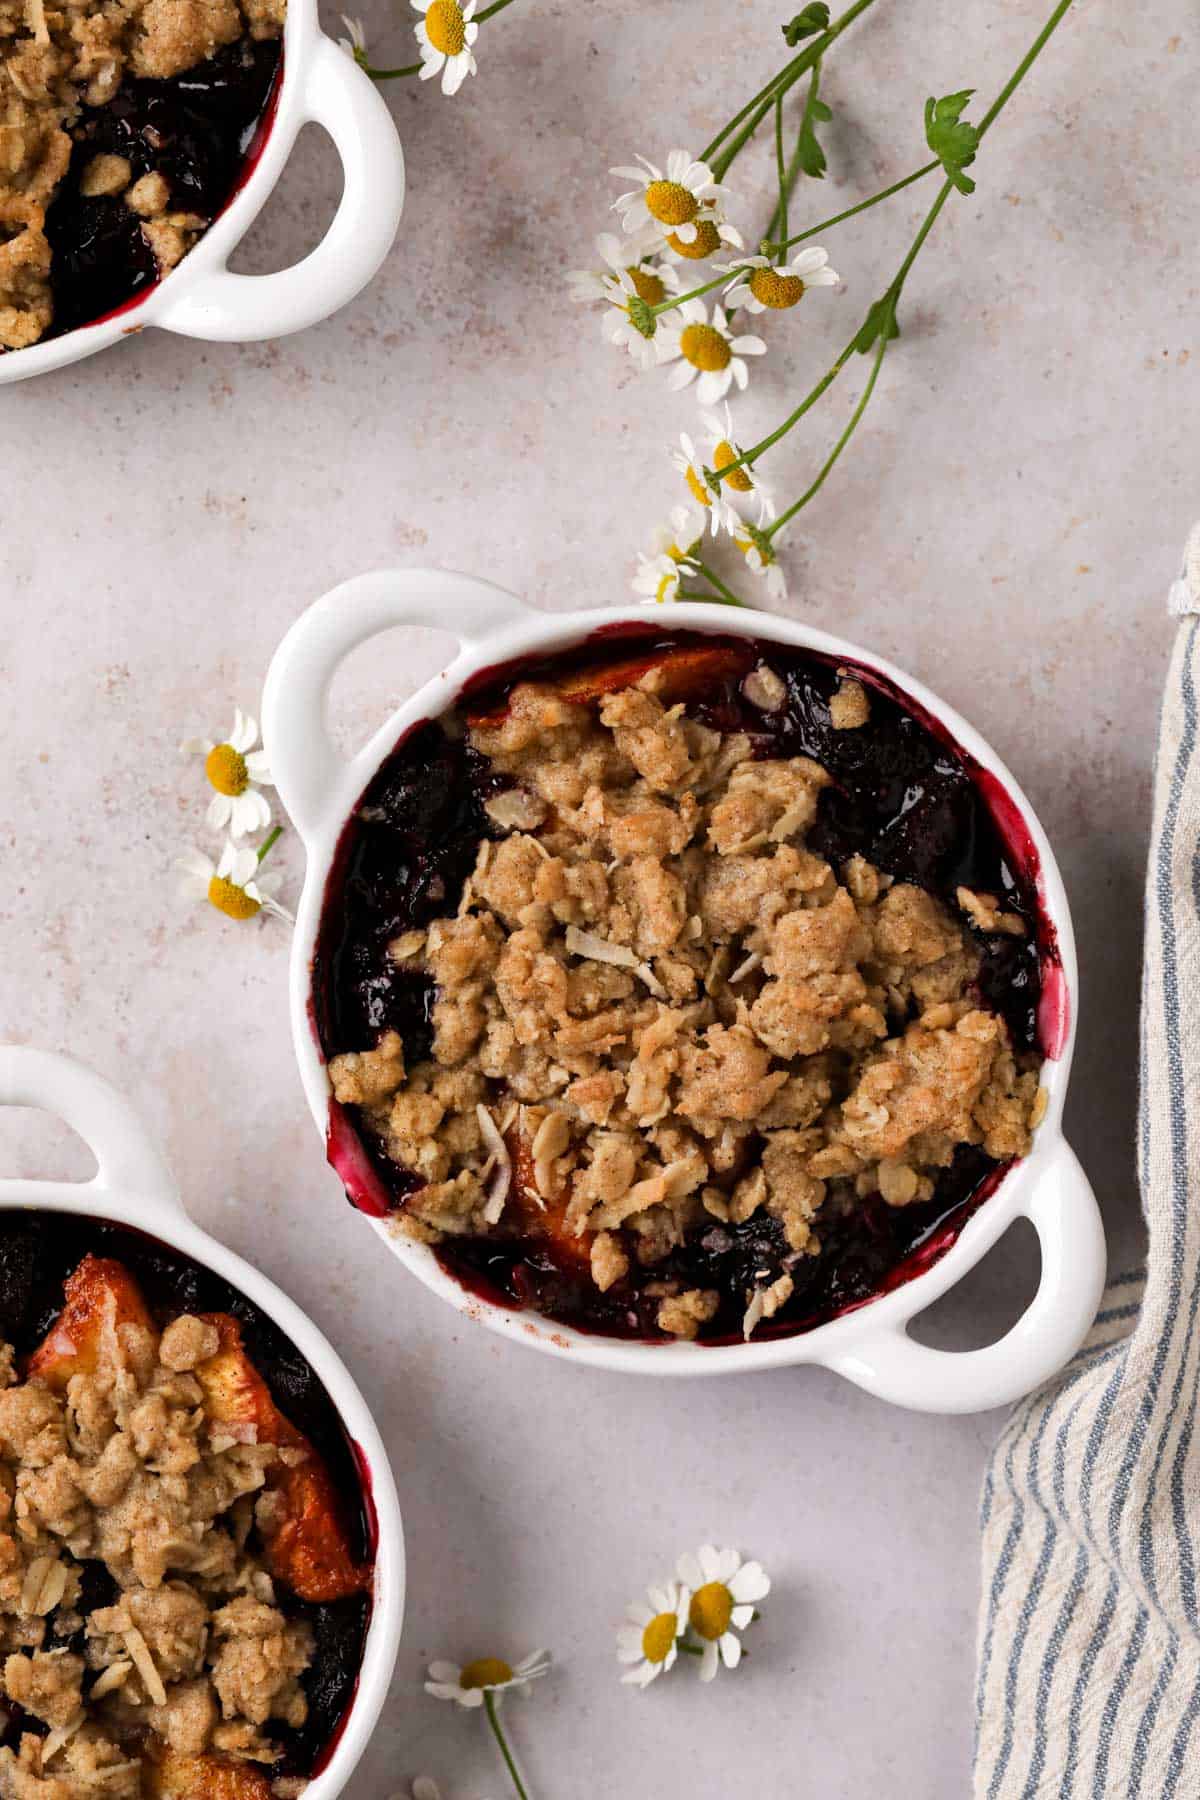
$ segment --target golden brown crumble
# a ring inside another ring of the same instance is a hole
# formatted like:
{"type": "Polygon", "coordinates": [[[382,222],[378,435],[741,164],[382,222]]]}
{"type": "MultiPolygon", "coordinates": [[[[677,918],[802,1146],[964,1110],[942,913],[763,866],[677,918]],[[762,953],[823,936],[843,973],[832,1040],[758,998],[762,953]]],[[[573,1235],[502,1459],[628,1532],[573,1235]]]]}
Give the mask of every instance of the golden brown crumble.
{"type": "MultiPolygon", "coordinates": [[[[286,0],[0,0],[0,349],[18,349],[36,342],[51,325],[50,249],[44,234],[45,214],[68,168],[72,147],[69,129],[83,105],[100,106],[113,98],[124,76],[166,78],[182,73],[244,35],[259,39],[280,35],[286,0]]],[[[174,266],[209,222],[188,211],[171,211],[169,188],[161,176],[144,176],[130,186],[131,168],[124,158],[106,154],[95,157],[81,178],[84,194],[124,194],[127,205],[147,221],[142,229],[163,270],[174,266]]]]}
{"type": "MultiPolygon", "coordinates": [[[[314,1651],[310,1625],[281,1611],[275,1586],[301,1566],[279,1530],[289,1503],[288,1480],[318,1476],[316,1455],[260,1393],[261,1380],[241,1349],[237,1326],[225,1315],[178,1317],[159,1335],[122,1265],[89,1257],[67,1284],[67,1306],[20,1380],[8,1346],[0,1363],[0,1693],[50,1730],[0,1750],[0,1794],[7,1800],[81,1800],[97,1794],[132,1800],[146,1793],[227,1794],[230,1800],[269,1800],[273,1788],[253,1767],[275,1761],[271,1722],[300,1726],[308,1707],[299,1681],[314,1651]],[[79,1611],[87,1561],[105,1566],[117,1592],[113,1603],[79,1611]]],[[[321,1528],[327,1541],[340,1529],[327,1520],[321,1528]]]]}
{"type": "MultiPolygon", "coordinates": [[[[652,1271],[705,1217],[740,1223],[761,1210],[779,1221],[793,1258],[818,1252],[821,1206],[878,1193],[893,1207],[925,1200],[962,1143],[1004,1160],[1028,1150],[1039,1085],[1032,1058],[1016,1059],[1005,1022],[971,996],[982,953],[975,931],[1025,930],[989,896],[958,894],[965,921],[925,890],[882,873],[858,855],[838,870],[805,846],[828,774],[811,759],[753,760],[747,737],[711,730],[662,700],[658,670],[587,705],[543,684],[518,685],[503,716],[471,727],[471,744],[514,784],[487,805],[501,838],[483,841],[456,914],[395,940],[389,954],[434,980],[433,1057],[409,1067],[395,1031],[370,1051],[333,1057],[328,1070],[336,1100],[357,1106],[389,1156],[424,1183],[403,1201],[396,1228],[426,1242],[460,1234],[546,1232],[607,1291],[638,1265],[652,1271]]],[[[715,1313],[716,1294],[664,1283],[657,1318],[663,1331],[690,1338],[715,1313]]],[[[845,676],[834,698],[836,728],[854,731],[871,717],[863,685],[845,676]]],[[[788,1276],[747,1297],[747,1333],[789,1298],[788,1276]]],[[[775,685],[755,670],[743,691],[766,712],[781,704],[775,685]]]]}

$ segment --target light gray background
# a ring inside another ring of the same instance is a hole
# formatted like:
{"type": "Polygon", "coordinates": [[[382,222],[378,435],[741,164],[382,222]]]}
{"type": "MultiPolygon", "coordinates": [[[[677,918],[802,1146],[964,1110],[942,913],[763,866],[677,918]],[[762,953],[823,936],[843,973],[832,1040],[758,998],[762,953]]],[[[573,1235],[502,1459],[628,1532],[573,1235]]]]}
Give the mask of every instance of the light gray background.
{"type": "MultiPolygon", "coordinates": [[[[383,1800],[426,1771],[456,1800],[505,1792],[480,1724],[421,1695],[425,1659],[550,1645],[560,1669],[512,1720],[537,1800],[663,1795],[962,1800],[968,1789],[978,1483],[999,1420],[909,1417],[823,1374],[783,1373],[682,1388],[606,1377],[542,1360],[461,1322],[382,1256],[326,1171],[292,1063],[285,1010],[286,931],[176,910],[167,865],[203,828],[197,770],[176,758],[179,737],[225,730],[234,702],[253,708],[272,647],[304,604],[346,575],[377,565],[443,564],[494,576],[547,609],[621,598],[637,544],[677,496],[665,449],[696,408],[600,345],[596,320],[564,302],[561,270],[584,262],[612,191],[607,165],[703,140],[775,66],[783,8],[761,0],[522,0],[480,35],[480,75],[452,102],[412,82],[391,96],[408,155],[411,194],[400,240],[381,278],[335,321],[279,344],[210,348],[152,333],[86,365],[4,392],[0,1033],[84,1056],[128,1091],[166,1146],[196,1218],[280,1280],[339,1345],[377,1412],[400,1483],[411,1557],[408,1620],[390,1707],[353,1787],[356,1800],[383,1800]],[[618,1687],[611,1638],[627,1598],[708,1536],[763,1558],[776,1582],[743,1672],[701,1690],[688,1669],[643,1697],[618,1687]]],[[[1075,907],[1086,1003],[1069,1120],[1123,1256],[1137,1249],[1132,1167],[1141,881],[1157,698],[1169,639],[1162,598],[1199,500],[1194,7],[1184,0],[1139,13],[1082,0],[986,145],[976,195],[950,204],[912,280],[897,346],[859,439],[789,548],[793,610],[909,665],[975,722],[1019,773],[1055,840],[1075,907]]],[[[794,215],[819,218],[915,166],[924,95],[970,84],[993,95],[1048,11],[1048,0],[881,0],[830,61],[832,180],[801,195],[794,215]]],[[[925,204],[921,188],[828,239],[846,286],[778,322],[738,418],[747,439],[782,416],[888,279],[925,204]]],[[[312,133],[241,257],[251,269],[292,261],[327,218],[337,183],[331,156],[312,133]]],[[[346,738],[365,735],[446,645],[388,642],[350,665],[336,695],[346,738]]],[[[1005,1246],[928,1328],[943,1341],[980,1341],[1010,1317],[1029,1281],[1028,1247],[1005,1246]]],[[[25,1174],[82,1167],[61,1133],[7,1117],[0,1152],[25,1174]]],[[[774,460],[776,487],[798,493],[848,410],[852,385],[774,460]]],[[[765,148],[736,175],[738,219],[761,229],[765,148]]],[[[367,12],[381,55],[410,60],[410,25],[367,12]]]]}

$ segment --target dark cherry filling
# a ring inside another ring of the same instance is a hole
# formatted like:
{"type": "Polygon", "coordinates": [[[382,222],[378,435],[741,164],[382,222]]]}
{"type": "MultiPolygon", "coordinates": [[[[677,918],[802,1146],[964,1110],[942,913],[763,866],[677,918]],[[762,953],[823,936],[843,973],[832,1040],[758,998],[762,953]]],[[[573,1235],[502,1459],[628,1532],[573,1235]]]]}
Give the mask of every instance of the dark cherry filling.
{"type": "MultiPolygon", "coordinates": [[[[12,1211],[0,1214],[0,1336],[24,1356],[43,1341],[61,1309],[64,1282],[88,1253],[118,1260],[135,1276],[151,1310],[162,1324],[184,1311],[231,1313],[241,1325],[246,1350],[268,1385],[279,1408],[306,1435],[327,1464],[344,1507],[355,1556],[366,1562],[375,1554],[359,1468],[337,1412],[315,1372],[288,1337],[243,1294],[220,1277],[142,1233],[109,1222],[56,1213],[12,1211]]],[[[271,1737],[284,1750],[273,1774],[311,1775],[322,1765],[323,1755],[337,1738],[354,1693],[369,1621],[370,1602],[366,1596],[313,1605],[279,1590],[279,1603],[289,1616],[308,1619],[316,1637],[316,1654],[301,1679],[308,1701],[308,1718],[298,1729],[271,1722],[271,1737]]],[[[86,1562],[78,1610],[85,1614],[114,1602],[117,1587],[101,1562],[86,1562]]],[[[22,1730],[44,1735],[47,1726],[5,1704],[9,1713],[0,1742],[17,1743],[22,1730]]],[[[74,1650],[80,1648],[80,1641],[60,1640],[74,1650]]]]}
{"type": "MultiPolygon", "coordinates": [[[[515,663],[475,678],[461,708],[476,716],[498,712],[517,681],[548,679],[688,647],[726,646],[731,652],[729,671],[687,699],[688,714],[723,732],[748,732],[756,757],[811,756],[831,774],[806,844],[839,868],[858,852],[879,869],[931,891],[957,915],[957,886],[995,894],[1030,924],[1027,937],[982,936],[977,999],[1005,1017],[1017,1052],[1053,1053],[1038,1025],[1043,971],[1056,961],[1053,934],[1038,905],[1036,854],[1031,844],[1006,842],[989,801],[983,773],[937,724],[868,668],[853,671],[871,690],[871,721],[857,730],[834,730],[828,703],[840,680],[835,660],[770,643],[622,626],[602,631],[573,653],[515,663]],[[761,661],[784,680],[788,697],[779,712],[766,714],[745,701],[740,682],[761,661]]],[[[481,802],[507,783],[462,739],[429,720],[411,729],[370,783],[340,842],[328,885],[314,964],[316,1023],[325,1056],[371,1048],[388,1027],[401,1034],[409,1066],[431,1054],[433,987],[427,977],[395,967],[386,946],[397,934],[454,911],[481,838],[498,836],[481,802]]],[[[747,1289],[782,1274],[787,1247],[780,1224],[764,1214],[740,1224],[704,1226],[664,1260],[601,1295],[586,1269],[564,1263],[534,1238],[501,1236],[447,1240],[437,1248],[439,1259],[465,1286],[501,1303],[529,1307],[577,1328],[630,1337],[656,1337],[657,1301],[641,1288],[665,1279],[720,1292],[721,1309],[703,1335],[709,1342],[740,1337],[747,1289]]],[[[782,1335],[811,1328],[904,1280],[942,1255],[1004,1170],[979,1149],[963,1145],[927,1203],[893,1209],[875,1195],[840,1209],[831,1193],[819,1217],[820,1254],[791,1265],[794,1296],[759,1336],[782,1335]]],[[[364,1134],[364,1146],[385,1191],[399,1207],[416,1181],[364,1134]]]]}
{"type": "Polygon", "coordinates": [[[52,251],[53,337],[101,318],[152,286],[159,277],[155,257],[141,232],[141,221],[116,196],[84,197],[78,188],[82,171],[97,153],[118,153],[131,163],[134,179],[155,170],[171,185],[170,210],[192,212],[212,221],[231,197],[272,91],[280,63],[280,42],[242,39],[191,70],[166,80],[126,79],[110,103],[84,108],[72,131],[74,142],[69,169],[47,214],[46,235],[52,251]]]}

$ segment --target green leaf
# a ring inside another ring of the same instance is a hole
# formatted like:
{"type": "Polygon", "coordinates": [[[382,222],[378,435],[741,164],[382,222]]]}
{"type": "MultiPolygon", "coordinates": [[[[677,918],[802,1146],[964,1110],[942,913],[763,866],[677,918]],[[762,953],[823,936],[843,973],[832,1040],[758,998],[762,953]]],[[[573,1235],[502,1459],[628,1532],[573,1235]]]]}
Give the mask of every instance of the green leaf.
{"type": "Polygon", "coordinates": [[[811,0],[792,20],[781,28],[788,47],[795,47],[804,39],[815,35],[828,29],[830,21],[829,6],[821,0],[811,0]]]}
{"type": "Polygon", "coordinates": [[[872,304],[855,340],[854,347],[859,354],[867,355],[882,336],[886,342],[898,338],[900,332],[895,313],[896,298],[890,291],[872,304]]]}
{"type": "Polygon", "coordinates": [[[809,178],[820,179],[824,177],[827,165],[825,153],[816,135],[816,124],[828,124],[833,116],[829,106],[814,95],[805,109],[798,138],[797,151],[801,169],[809,178]]]}
{"type": "Polygon", "coordinates": [[[979,143],[979,133],[976,127],[960,117],[975,90],[964,90],[938,99],[928,98],[925,107],[925,132],[929,148],[941,163],[949,180],[960,193],[969,194],[975,190],[975,182],[963,172],[974,161],[979,143]]]}

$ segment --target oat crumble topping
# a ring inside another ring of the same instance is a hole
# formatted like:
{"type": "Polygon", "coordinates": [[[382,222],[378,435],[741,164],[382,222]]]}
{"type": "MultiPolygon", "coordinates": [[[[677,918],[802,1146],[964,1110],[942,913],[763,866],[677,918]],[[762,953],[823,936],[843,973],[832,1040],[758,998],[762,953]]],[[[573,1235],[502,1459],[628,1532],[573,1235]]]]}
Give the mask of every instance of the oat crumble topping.
{"type": "MultiPolygon", "coordinates": [[[[426,1242],[516,1232],[549,1238],[557,1256],[576,1259],[602,1293],[639,1271],[652,1293],[655,1267],[706,1223],[774,1219],[786,1240],[788,1269],[820,1251],[822,1215],[878,1194],[891,1209],[926,1201],[960,1145],[976,1145],[998,1162],[1025,1154],[1038,1107],[1037,1056],[1014,1051],[1005,1020],[977,996],[982,933],[1025,933],[1026,922],[991,895],[959,889],[958,908],[856,856],[837,868],[806,844],[830,775],[809,757],[755,758],[748,736],[698,723],[653,667],[633,685],[584,700],[549,682],[516,685],[502,716],[473,723],[468,743],[507,784],[485,804],[499,837],[483,839],[456,911],[392,940],[391,959],[432,979],[432,1056],[411,1058],[398,1032],[384,1031],[373,1048],[330,1058],[331,1089],[415,1182],[394,1218],[397,1230],[426,1242]]],[[[715,1315],[716,1292],[662,1282],[656,1320],[662,1332],[690,1339],[715,1315]]],[[[828,713],[838,733],[861,731],[872,715],[867,690],[842,670],[828,713]]],[[[746,1291],[745,1334],[788,1302],[794,1284],[788,1271],[746,1291]]],[[[767,715],[784,704],[781,679],[763,664],[748,675],[741,692],[767,715]]]]}
{"type": "MultiPolygon", "coordinates": [[[[166,79],[185,72],[245,35],[257,40],[280,36],[286,0],[0,0],[0,349],[18,349],[36,342],[52,324],[51,251],[45,232],[46,214],[67,172],[72,150],[70,130],[84,106],[99,107],[114,98],[124,76],[166,79]]],[[[163,273],[175,266],[210,221],[173,203],[167,181],[148,174],[135,181],[126,158],[101,153],[83,171],[80,190],[86,195],[124,195],[124,204],[144,220],[142,231],[163,273]]]]}
{"type": "Polygon", "coordinates": [[[363,1581],[328,1501],[328,1476],[308,1441],[277,1411],[230,1314],[176,1317],[159,1334],[134,1280],[119,1262],[88,1256],[66,1284],[64,1310],[20,1376],[10,1346],[0,1348],[0,1691],[26,1715],[17,1743],[0,1748],[0,1795],[6,1800],[134,1800],[143,1795],[272,1800],[273,1723],[299,1727],[308,1703],[299,1681],[314,1654],[313,1630],[303,1617],[289,1616],[289,1594],[319,1601],[358,1591],[363,1581]],[[105,1604],[94,1604],[97,1568],[103,1571],[105,1604]]]}

